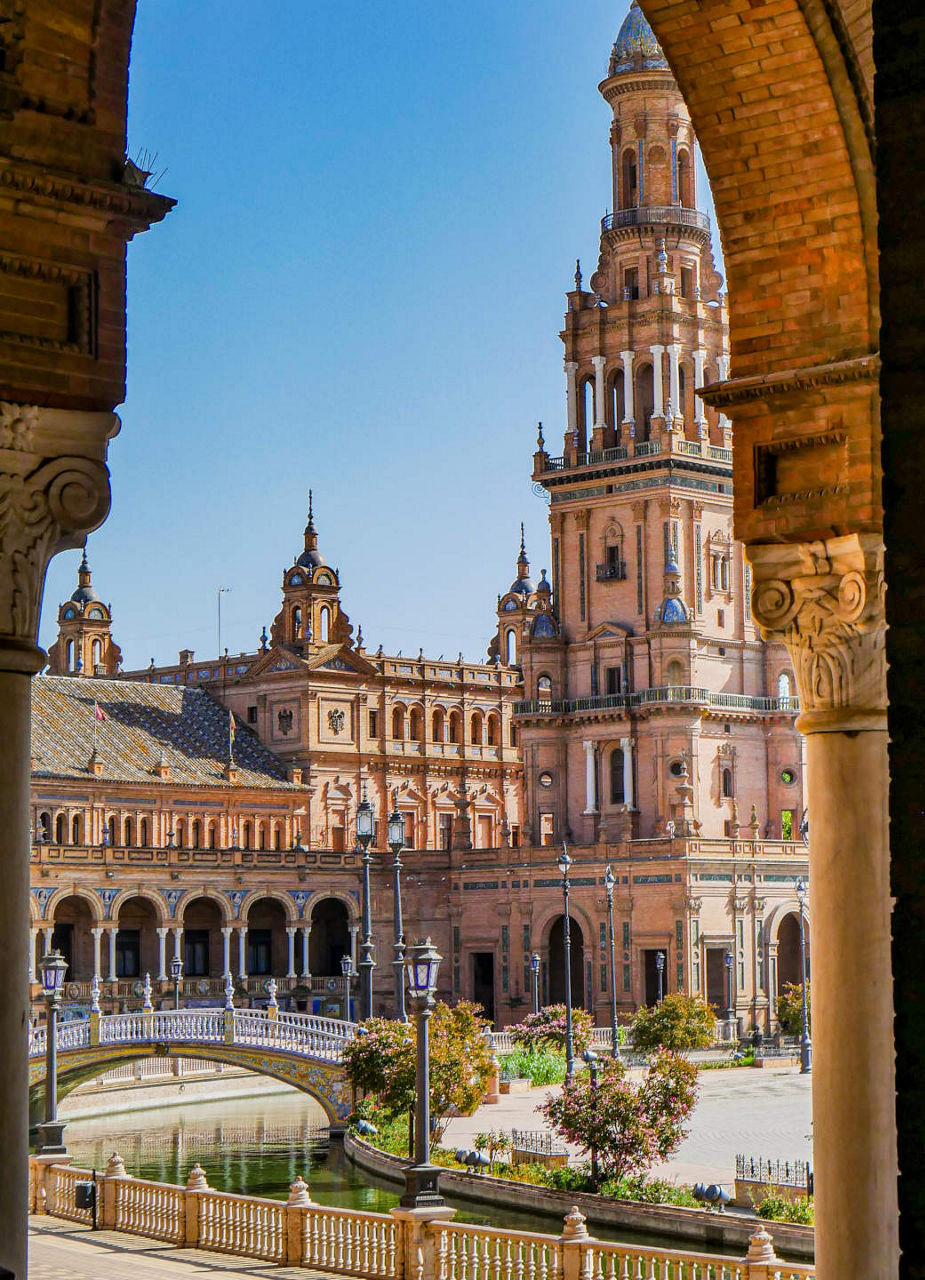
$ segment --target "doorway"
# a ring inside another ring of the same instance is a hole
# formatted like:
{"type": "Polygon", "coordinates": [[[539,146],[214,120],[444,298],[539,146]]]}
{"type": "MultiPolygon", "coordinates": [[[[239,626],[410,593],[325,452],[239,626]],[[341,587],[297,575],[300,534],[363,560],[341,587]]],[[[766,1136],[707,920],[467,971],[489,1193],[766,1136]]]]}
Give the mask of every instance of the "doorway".
{"type": "Polygon", "coordinates": [[[662,983],[662,996],[668,993],[668,961],[667,950],[660,948],[646,949],[643,953],[645,992],[645,1004],[651,1007],[658,1003],[658,965],[657,958],[660,954],[663,958],[662,983]]]}
{"type": "MultiPolygon", "coordinates": [[[[565,1004],[565,971],[564,916],[556,919],[549,932],[549,1003],[554,1004],[565,1004]]],[[[571,996],[573,1008],[585,1006],[585,958],[583,932],[579,923],[570,915],[570,946],[571,996]]]]}
{"type": "Polygon", "coordinates": [[[724,1018],[728,1006],[726,968],[724,959],[725,948],[721,947],[707,948],[707,1001],[715,1010],[717,1017],[724,1018]]]}
{"type": "Polygon", "coordinates": [[[493,952],[473,952],[472,957],[472,981],[473,1001],[483,1008],[486,1019],[493,1025],[495,1017],[494,976],[495,957],[493,952]]]}

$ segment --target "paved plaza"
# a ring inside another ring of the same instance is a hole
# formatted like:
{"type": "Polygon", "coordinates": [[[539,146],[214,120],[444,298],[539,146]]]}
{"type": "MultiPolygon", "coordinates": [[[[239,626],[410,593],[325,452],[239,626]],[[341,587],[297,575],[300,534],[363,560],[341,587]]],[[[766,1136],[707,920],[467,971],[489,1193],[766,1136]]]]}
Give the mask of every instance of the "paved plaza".
{"type": "MultiPolygon", "coordinates": [[[[690,1134],[673,1158],[653,1171],[679,1182],[733,1182],[737,1153],[787,1160],[811,1159],[811,1076],[801,1076],[796,1068],[760,1069],[745,1068],[705,1071],[699,1073],[700,1097],[690,1123],[690,1134]]],[[[471,1147],[476,1133],[490,1129],[540,1129],[545,1122],[536,1109],[551,1090],[542,1087],[523,1095],[503,1095],[499,1104],[480,1107],[472,1116],[452,1119],[443,1145],[471,1147]]]]}

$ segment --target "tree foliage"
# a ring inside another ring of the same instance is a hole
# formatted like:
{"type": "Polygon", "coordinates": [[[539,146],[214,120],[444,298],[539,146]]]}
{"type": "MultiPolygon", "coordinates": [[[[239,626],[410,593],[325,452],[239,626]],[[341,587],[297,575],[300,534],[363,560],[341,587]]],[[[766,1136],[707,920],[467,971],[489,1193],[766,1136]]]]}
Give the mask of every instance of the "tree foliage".
{"type": "MultiPolygon", "coordinates": [[[[527,1016],[524,1021],[509,1028],[515,1043],[529,1049],[553,1048],[563,1050],[566,1043],[566,1008],[564,1004],[548,1006],[527,1016]]],[[[590,1013],[581,1008],[572,1008],[573,1043],[575,1056],[579,1057],[591,1043],[593,1023],[590,1013]]]]}
{"type": "MultiPolygon", "coordinates": [[[[777,1011],[779,1022],[785,1034],[793,1036],[801,1036],[802,1028],[802,984],[784,983],[782,994],[777,998],[777,1011]]],[[[807,1018],[809,1023],[811,1003],[811,985],[807,982],[807,1018]]]]}
{"type": "Polygon", "coordinates": [[[601,1061],[596,1088],[587,1076],[578,1076],[565,1084],[559,1097],[549,1097],[541,1110],[564,1138],[586,1150],[596,1149],[602,1180],[621,1179],[646,1172],[654,1163],[665,1159],[677,1149],[686,1134],[684,1123],[696,1102],[698,1092],[696,1067],[670,1050],[661,1050],[653,1058],[642,1081],[636,1085],[627,1078],[623,1062],[610,1058],[601,1061]]]}
{"type": "Polygon", "coordinates": [[[661,1002],[649,1008],[640,1008],[633,1021],[632,1032],[634,1047],[643,1053],[662,1047],[680,1052],[709,1047],[714,1039],[715,1012],[703,999],[678,992],[666,995],[661,1002]]]}
{"type": "MultiPolygon", "coordinates": [[[[430,1110],[436,1121],[434,1141],[438,1141],[451,1110],[468,1115],[479,1105],[492,1073],[492,1054],[485,1034],[489,1027],[477,1005],[463,1001],[452,1007],[440,1002],[436,1004],[430,1019],[430,1110]]],[[[416,1028],[413,1022],[405,1023],[374,1017],[361,1024],[358,1035],[344,1048],[344,1061],[348,1079],[357,1092],[375,1095],[386,1112],[393,1117],[408,1111],[414,1107],[416,1076],[416,1028]]]]}

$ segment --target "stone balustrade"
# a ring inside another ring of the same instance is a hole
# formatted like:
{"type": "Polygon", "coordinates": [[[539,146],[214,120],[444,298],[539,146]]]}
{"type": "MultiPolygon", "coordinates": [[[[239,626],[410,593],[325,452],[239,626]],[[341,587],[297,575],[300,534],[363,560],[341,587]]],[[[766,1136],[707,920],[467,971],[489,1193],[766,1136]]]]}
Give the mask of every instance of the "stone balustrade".
{"type": "MultiPolygon", "coordinates": [[[[814,1268],[778,1260],[770,1234],[758,1223],[744,1259],[600,1241],[589,1234],[584,1216],[575,1208],[566,1216],[560,1236],[453,1222],[449,1207],[430,1211],[395,1209],[386,1214],[327,1207],[312,1202],[307,1184],[299,1176],[291,1185],[288,1202],[221,1192],[209,1187],[204,1170],[194,1164],[185,1187],[131,1178],[119,1154],[113,1153],[105,1172],[97,1181],[96,1225],[178,1245],[368,1280],[555,1280],[797,1280],[813,1280],[814,1268]]],[[[33,1156],[30,1161],[29,1211],[91,1224],[94,1211],[75,1207],[77,1183],[91,1179],[91,1172],[74,1168],[55,1157],[33,1156]]]]}

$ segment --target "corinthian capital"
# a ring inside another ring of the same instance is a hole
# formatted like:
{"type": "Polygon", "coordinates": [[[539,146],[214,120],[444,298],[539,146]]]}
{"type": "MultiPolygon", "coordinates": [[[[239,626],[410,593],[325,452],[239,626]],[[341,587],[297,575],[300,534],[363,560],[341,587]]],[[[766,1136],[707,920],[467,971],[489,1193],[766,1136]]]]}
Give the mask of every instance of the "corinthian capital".
{"type": "Polygon", "coordinates": [[[882,728],[886,707],[886,685],[883,544],[878,534],[858,533],[810,543],[749,545],[746,551],[753,567],[752,611],[765,639],[783,640],[791,654],[802,710],[799,727],[805,732],[882,728]]]}
{"type": "Polygon", "coordinates": [[[90,413],[48,409],[0,402],[0,636],[21,645],[33,645],[36,640],[43,583],[49,559],[59,551],[80,545],[85,534],[100,525],[108,512],[110,499],[109,474],[105,462],[107,442],[118,430],[118,419],[112,413],[90,413]]]}

